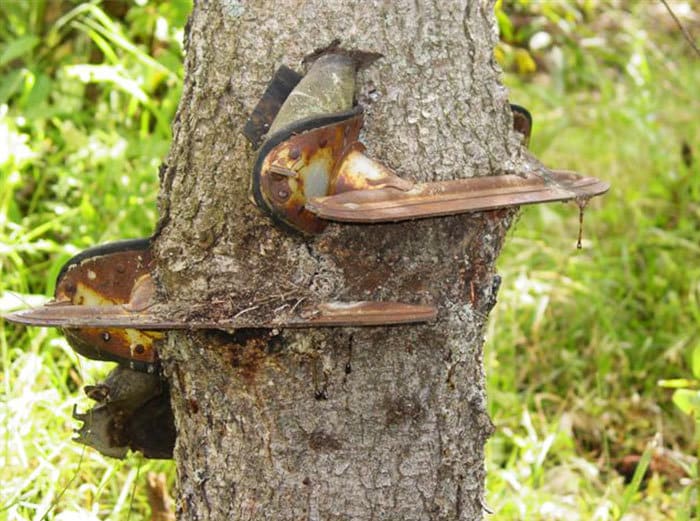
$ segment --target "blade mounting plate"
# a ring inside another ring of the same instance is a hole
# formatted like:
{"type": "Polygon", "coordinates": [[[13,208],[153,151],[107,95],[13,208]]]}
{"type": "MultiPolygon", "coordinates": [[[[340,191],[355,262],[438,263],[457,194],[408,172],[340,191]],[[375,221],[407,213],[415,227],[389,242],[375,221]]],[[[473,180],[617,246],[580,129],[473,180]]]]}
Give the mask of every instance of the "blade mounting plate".
{"type": "MultiPolygon", "coordinates": [[[[122,241],[88,249],[66,263],[59,274],[56,285],[54,303],[42,308],[27,310],[25,314],[40,313],[45,309],[61,309],[74,308],[88,314],[98,310],[123,306],[141,297],[141,291],[134,292],[135,287],[142,288],[135,282],[147,280],[153,267],[153,261],[148,240],[122,241]]],[[[103,360],[127,363],[136,368],[149,369],[157,362],[156,342],[164,337],[162,332],[141,330],[133,328],[115,329],[97,326],[71,327],[70,322],[56,321],[55,326],[62,327],[69,344],[79,353],[91,359],[103,360]]]]}
{"type": "Polygon", "coordinates": [[[351,145],[357,141],[362,124],[362,113],[360,109],[311,120],[303,120],[277,132],[266,141],[259,151],[252,175],[253,196],[256,203],[278,225],[290,231],[305,234],[317,234],[323,231],[327,224],[305,209],[305,204],[310,197],[329,194],[332,186],[332,171],[339,159],[351,145]]]}

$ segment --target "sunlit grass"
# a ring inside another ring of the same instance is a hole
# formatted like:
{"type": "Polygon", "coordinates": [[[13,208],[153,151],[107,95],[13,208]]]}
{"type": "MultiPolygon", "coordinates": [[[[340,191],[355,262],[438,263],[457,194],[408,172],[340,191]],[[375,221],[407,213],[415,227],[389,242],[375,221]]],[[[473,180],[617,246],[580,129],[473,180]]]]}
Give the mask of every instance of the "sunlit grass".
{"type": "MultiPolygon", "coordinates": [[[[55,11],[56,4],[39,1],[6,3],[0,5],[0,37],[4,50],[0,80],[0,303],[2,312],[40,302],[53,292],[55,278],[64,262],[78,251],[102,241],[150,235],[156,220],[157,169],[170,144],[170,122],[181,90],[181,37],[188,1],[129,8],[135,24],[111,18],[97,3],[77,3],[64,12],[55,11]],[[93,63],[97,52],[104,60],[103,66],[93,63]],[[134,41],[153,43],[150,50],[134,41]]],[[[116,520],[149,518],[144,483],[149,470],[173,473],[172,463],[147,461],[135,454],[120,462],[71,441],[77,422],[71,417],[75,403],[81,411],[92,405],[80,389],[104,376],[112,365],[80,359],[56,330],[19,327],[0,321],[2,374],[0,378],[0,519],[116,520]]]]}
{"type": "Polygon", "coordinates": [[[487,364],[490,407],[497,430],[489,446],[489,500],[497,519],[688,519],[697,504],[692,423],[671,404],[671,391],[657,387],[657,381],[671,375],[689,375],[688,359],[700,341],[700,262],[700,165],[683,163],[683,142],[696,152],[700,147],[695,120],[687,115],[698,113],[700,102],[691,95],[700,85],[697,63],[679,56],[675,61],[652,45],[643,81],[624,75],[600,74],[598,89],[566,92],[556,87],[511,82],[512,99],[529,107],[535,116],[532,150],[548,165],[580,171],[611,181],[611,193],[591,203],[585,212],[583,250],[575,249],[579,217],[576,206],[553,205],[524,209],[498,263],[504,282],[488,329],[487,364]],[[662,472],[647,482],[626,483],[615,468],[625,456],[641,456],[640,468],[652,440],[673,450],[689,475],[681,479],[662,472]]]}

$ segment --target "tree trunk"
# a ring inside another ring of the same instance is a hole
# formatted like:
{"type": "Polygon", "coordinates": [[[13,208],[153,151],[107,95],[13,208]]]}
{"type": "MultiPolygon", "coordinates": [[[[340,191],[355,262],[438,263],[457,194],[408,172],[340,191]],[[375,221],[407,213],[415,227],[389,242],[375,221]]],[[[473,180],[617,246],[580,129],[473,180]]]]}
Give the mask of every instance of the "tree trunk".
{"type": "Polygon", "coordinates": [[[358,76],[359,100],[366,108],[363,139],[370,153],[410,180],[429,181],[515,171],[522,149],[512,131],[506,90],[500,84],[492,50],[497,40],[492,1],[445,2],[399,1],[371,3],[347,0],[291,2],[217,0],[197,3],[187,28],[185,89],[174,125],[174,142],[162,171],[161,220],[155,244],[160,291],[186,308],[204,302],[224,311],[298,299],[305,302],[387,300],[438,305],[439,319],[431,324],[384,327],[170,333],[161,354],[170,385],[177,429],[178,509],[179,519],[450,519],[482,519],[485,474],[482,448],[493,428],[486,411],[482,357],[483,327],[498,288],[493,265],[514,212],[505,210],[384,225],[331,225],[315,240],[294,236],[276,228],[247,198],[254,151],[242,135],[243,126],[277,67],[284,64],[300,71],[303,56],[340,38],[344,47],[383,53],[384,57],[358,76]]]}

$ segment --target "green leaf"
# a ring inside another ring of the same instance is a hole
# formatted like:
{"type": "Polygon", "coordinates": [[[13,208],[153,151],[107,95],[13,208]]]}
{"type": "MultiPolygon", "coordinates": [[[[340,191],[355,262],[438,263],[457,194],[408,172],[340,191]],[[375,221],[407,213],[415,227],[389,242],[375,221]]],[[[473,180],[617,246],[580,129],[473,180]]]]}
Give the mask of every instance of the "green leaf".
{"type": "Polygon", "coordinates": [[[625,489],[622,500],[622,504],[620,508],[620,512],[617,519],[621,519],[627,511],[631,503],[634,496],[638,491],[644,476],[650,463],[654,448],[650,444],[641,456],[636,468],[631,482],[625,489]]]}
{"type": "Polygon", "coordinates": [[[17,69],[9,71],[5,76],[0,78],[0,104],[6,103],[19,89],[22,84],[24,76],[24,71],[17,69]]]}
{"type": "MultiPolygon", "coordinates": [[[[51,79],[45,74],[40,72],[36,77],[34,84],[25,101],[25,107],[29,110],[36,109],[41,110],[45,110],[44,104],[49,96],[52,86],[51,79]]],[[[34,112],[32,112],[32,116],[35,116],[34,112]]]]}
{"type": "Polygon", "coordinates": [[[5,48],[0,55],[0,66],[2,66],[13,60],[22,56],[31,51],[41,40],[35,35],[28,35],[19,38],[9,43],[5,48]]]}
{"type": "Polygon", "coordinates": [[[691,379],[678,378],[676,379],[667,379],[659,380],[657,383],[658,386],[666,388],[681,389],[696,389],[700,387],[700,381],[691,379]]]}
{"type": "Polygon", "coordinates": [[[692,354],[692,358],[691,365],[693,376],[700,379],[700,342],[693,348],[692,354]]]}
{"type": "Polygon", "coordinates": [[[677,407],[686,414],[691,415],[696,414],[700,409],[700,391],[685,389],[679,389],[674,392],[672,400],[677,407]]]}
{"type": "Polygon", "coordinates": [[[499,30],[502,36],[502,39],[509,42],[513,40],[513,26],[511,21],[507,14],[503,10],[496,8],[496,16],[499,30]]]}

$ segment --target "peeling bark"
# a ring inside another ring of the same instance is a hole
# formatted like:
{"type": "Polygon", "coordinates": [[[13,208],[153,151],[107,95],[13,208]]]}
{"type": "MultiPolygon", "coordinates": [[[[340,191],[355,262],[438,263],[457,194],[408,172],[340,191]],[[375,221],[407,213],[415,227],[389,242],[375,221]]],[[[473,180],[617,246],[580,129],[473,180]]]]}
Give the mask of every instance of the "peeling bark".
{"type": "Polygon", "coordinates": [[[303,299],[307,302],[380,299],[436,304],[440,311],[437,323],[396,327],[301,330],[170,333],[161,354],[169,380],[177,429],[178,515],[180,519],[482,519],[484,484],[483,445],[493,429],[486,412],[482,351],[484,323],[497,295],[494,263],[515,212],[506,210],[388,225],[332,225],[316,239],[305,239],[278,231],[247,198],[254,152],[240,131],[276,68],[284,64],[300,70],[302,57],[340,37],[344,47],[379,52],[385,56],[359,75],[360,101],[367,108],[363,139],[370,153],[417,182],[517,171],[527,160],[512,127],[507,95],[492,55],[496,39],[492,2],[390,2],[328,1],[239,3],[221,0],[196,4],[187,31],[185,88],[174,126],[174,142],[161,175],[161,219],[155,245],[160,291],[184,307],[205,301],[223,310],[303,299]]]}

